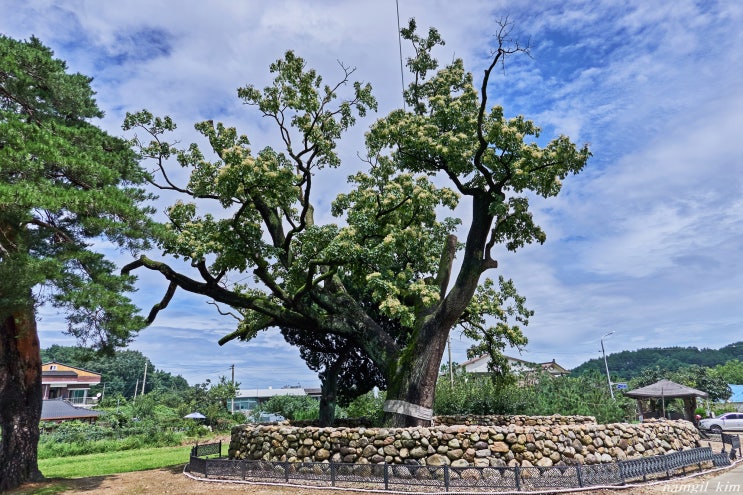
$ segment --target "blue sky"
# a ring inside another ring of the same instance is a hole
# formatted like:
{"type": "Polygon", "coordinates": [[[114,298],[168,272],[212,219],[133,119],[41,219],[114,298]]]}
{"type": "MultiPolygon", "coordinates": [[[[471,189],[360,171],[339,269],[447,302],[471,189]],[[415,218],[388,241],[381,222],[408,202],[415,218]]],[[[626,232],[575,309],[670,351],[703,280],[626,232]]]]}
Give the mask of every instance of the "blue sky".
{"type": "MultiPolygon", "coordinates": [[[[415,17],[420,28],[437,27],[447,43],[437,52],[442,62],[460,56],[477,79],[483,72],[499,18],[506,16],[514,23],[513,35],[531,43],[532,57],[512,57],[493,82],[489,101],[503,105],[508,115],[522,114],[540,124],[547,139],[561,133],[590,146],[594,156],[583,174],[567,179],[561,197],[535,203],[535,216],[548,235],[546,244],[500,255],[498,273],[512,278],[535,314],[525,331],[530,341],[521,358],[534,361],[556,360],[569,368],[600,355],[600,336],[615,331],[604,342],[608,353],[645,347],[690,346],[718,348],[741,339],[743,323],[743,165],[740,153],[743,105],[743,3],[732,1],[637,1],[589,0],[532,2],[480,0],[447,1],[399,0],[400,21],[415,17]]],[[[362,165],[355,154],[363,148],[363,133],[370,122],[402,104],[396,6],[394,0],[243,1],[131,0],[127,2],[0,0],[0,32],[15,38],[38,37],[74,70],[93,77],[98,100],[107,115],[98,124],[118,136],[125,112],[143,109],[175,118],[183,144],[197,139],[192,124],[208,118],[235,126],[249,136],[255,150],[278,142],[270,127],[236,98],[236,88],[250,83],[261,88],[269,82],[268,65],[292,48],[330,81],[339,74],[338,61],[356,67],[355,78],[372,83],[380,111],[362,120],[346,137],[340,150],[345,166],[319,180],[323,200],[316,216],[320,221],[331,217],[324,209],[345,185],[345,177],[362,165]]],[[[169,308],[131,346],[145,353],[159,369],[181,374],[193,383],[229,374],[232,363],[243,388],[317,385],[317,379],[275,332],[267,332],[249,343],[215,344],[235,323],[219,315],[205,300],[179,292],[169,308]]],[[[42,346],[74,343],[62,334],[62,318],[44,309],[40,323],[42,346]]],[[[161,296],[164,286],[155,276],[142,274],[136,299],[144,309],[161,296]]],[[[451,335],[454,361],[464,362],[467,344],[456,331],[451,335]]],[[[164,196],[158,206],[164,208],[171,200],[164,196]]]]}

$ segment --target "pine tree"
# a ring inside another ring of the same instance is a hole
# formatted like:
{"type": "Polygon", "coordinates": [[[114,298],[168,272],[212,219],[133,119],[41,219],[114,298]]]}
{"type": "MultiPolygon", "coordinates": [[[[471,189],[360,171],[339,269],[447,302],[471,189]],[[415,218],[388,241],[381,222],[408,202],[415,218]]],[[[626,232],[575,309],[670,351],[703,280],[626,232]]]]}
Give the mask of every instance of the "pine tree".
{"type": "Polygon", "coordinates": [[[22,42],[0,35],[0,405],[0,467],[0,492],[41,477],[36,457],[42,401],[40,348],[36,324],[36,308],[43,303],[58,307],[68,315],[68,333],[95,347],[109,349],[126,343],[145,323],[124,293],[132,290],[132,277],[118,275],[114,264],[94,249],[95,241],[105,239],[125,250],[136,251],[148,246],[150,209],[143,205],[152,198],[141,187],[148,179],[126,141],[108,134],[90,122],[103,116],[94,99],[90,78],[78,73],[68,73],[65,61],[53,58],[53,52],[35,38],[22,42]]]}

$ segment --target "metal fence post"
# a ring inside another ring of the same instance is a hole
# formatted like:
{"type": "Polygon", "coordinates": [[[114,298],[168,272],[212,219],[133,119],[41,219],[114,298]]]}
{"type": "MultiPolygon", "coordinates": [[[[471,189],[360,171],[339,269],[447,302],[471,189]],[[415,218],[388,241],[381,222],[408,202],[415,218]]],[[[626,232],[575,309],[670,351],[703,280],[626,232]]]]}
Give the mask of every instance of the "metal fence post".
{"type": "Polygon", "coordinates": [[[335,477],[336,473],[335,464],[331,459],[330,466],[331,486],[335,487],[335,477]]]}
{"type": "Polygon", "coordinates": [[[665,466],[667,479],[670,479],[670,468],[669,463],[668,456],[664,456],[664,464],[665,466]]]}
{"type": "Polygon", "coordinates": [[[385,461],[384,465],[383,476],[385,488],[385,490],[389,490],[389,476],[388,465],[385,461]]]}
{"type": "Polygon", "coordinates": [[[285,474],[285,482],[288,483],[289,481],[289,462],[287,461],[282,464],[284,464],[285,474]]]}
{"type": "Polygon", "coordinates": [[[245,458],[240,460],[241,464],[241,473],[243,481],[246,479],[246,474],[247,466],[245,458]]]}
{"type": "Polygon", "coordinates": [[[445,491],[449,492],[450,480],[450,472],[449,467],[448,465],[444,465],[444,479],[445,491]]]}
{"type": "Polygon", "coordinates": [[[515,480],[516,490],[519,491],[521,490],[520,475],[520,469],[518,465],[514,466],[514,474],[515,480]]]}
{"type": "Polygon", "coordinates": [[[576,471],[578,482],[579,487],[583,487],[582,472],[582,468],[580,463],[579,463],[577,464],[576,465],[576,471]]]}

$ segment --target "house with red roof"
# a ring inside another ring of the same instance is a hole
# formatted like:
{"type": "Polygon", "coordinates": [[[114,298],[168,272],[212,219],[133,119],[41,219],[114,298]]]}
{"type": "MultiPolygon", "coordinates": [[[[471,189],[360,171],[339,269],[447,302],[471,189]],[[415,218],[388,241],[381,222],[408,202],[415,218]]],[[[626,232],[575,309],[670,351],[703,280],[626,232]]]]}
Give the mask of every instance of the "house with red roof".
{"type": "Polygon", "coordinates": [[[101,383],[101,374],[56,362],[42,363],[42,387],[44,400],[61,399],[69,401],[72,405],[82,407],[90,407],[96,403],[98,398],[89,396],[90,387],[101,383]]]}

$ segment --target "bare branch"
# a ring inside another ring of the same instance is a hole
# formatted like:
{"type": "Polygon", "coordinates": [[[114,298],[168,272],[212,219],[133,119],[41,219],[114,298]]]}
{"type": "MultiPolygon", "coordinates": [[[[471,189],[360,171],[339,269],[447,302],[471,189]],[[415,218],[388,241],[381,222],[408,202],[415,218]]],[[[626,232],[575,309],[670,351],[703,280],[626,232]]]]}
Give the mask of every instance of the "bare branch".
{"type": "Polygon", "coordinates": [[[152,324],[156,318],[157,314],[162,310],[166,308],[174,295],[177,288],[177,284],[175,282],[171,282],[169,285],[167,290],[160,302],[154,305],[153,306],[147,318],[147,325],[152,324]]]}
{"type": "Polygon", "coordinates": [[[214,301],[207,301],[207,304],[212,305],[214,306],[219,314],[223,316],[230,316],[236,320],[241,322],[243,318],[241,316],[237,316],[235,313],[228,311],[223,311],[218,304],[214,301]]]}

